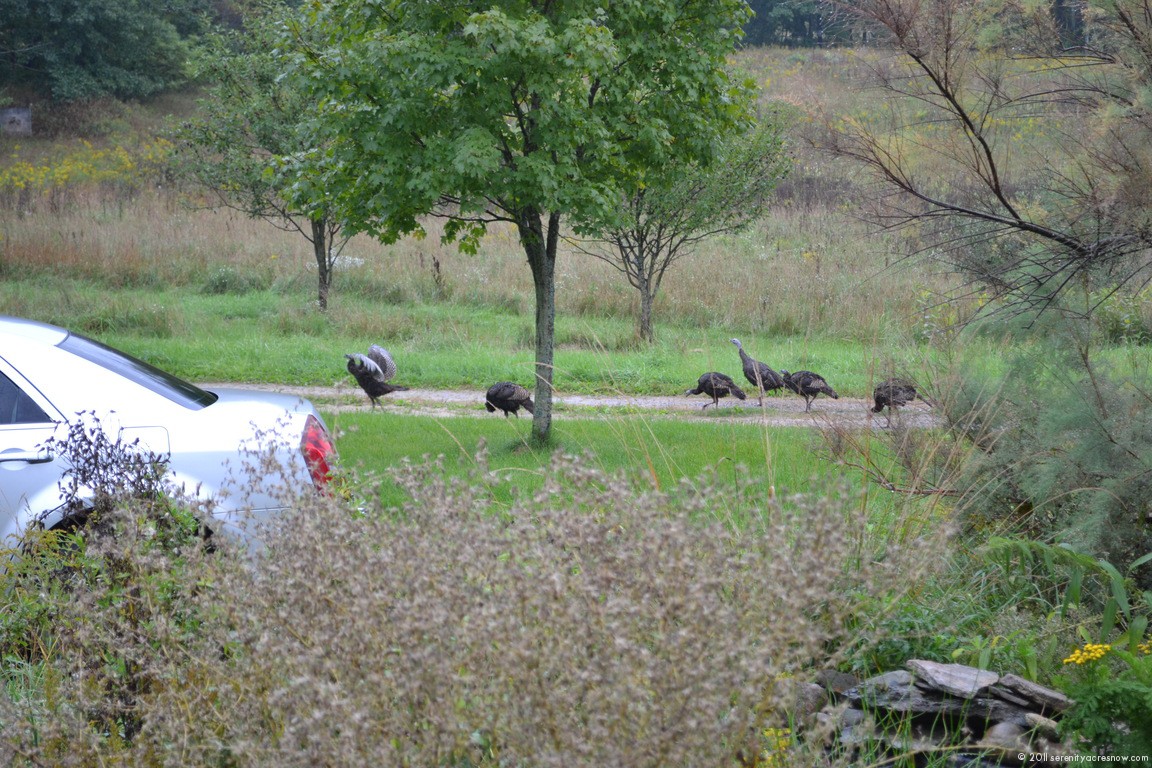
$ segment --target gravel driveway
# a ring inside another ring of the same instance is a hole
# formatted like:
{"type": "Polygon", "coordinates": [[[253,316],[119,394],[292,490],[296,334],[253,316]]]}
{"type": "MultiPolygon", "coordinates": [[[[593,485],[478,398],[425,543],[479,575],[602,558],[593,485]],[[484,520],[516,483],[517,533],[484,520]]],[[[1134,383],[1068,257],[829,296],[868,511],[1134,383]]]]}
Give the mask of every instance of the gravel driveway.
{"type": "MultiPolygon", "coordinates": [[[[798,396],[777,394],[766,396],[763,410],[752,396],[746,402],[725,397],[715,409],[707,396],[663,396],[567,394],[559,391],[554,399],[554,419],[631,414],[645,414],[653,418],[699,419],[711,422],[719,420],[737,420],[778,426],[821,427],[833,426],[883,428],[888,424],[884,414],[871,414],[871,400],[842,397],[836,400],[820,397],[813,401],[811,412],[805,413],[803,399],[798,396]]],[[[413,389],[385,396],[380,400],[384,413],[449,417],[466,416],[503,417],[498,413],[490,416],[484,409],[484,392],[479,390],[450,390],[413,389]]],[[[319,407],[329,412],[370,411],[370,405],[365,394],[353,383],[338,382],[332,386],[300,386],[223,383],[200,384],[210,390],[217,386],[294,394],[310,399],[319,407]]],[[[938,426],[939,421],[930,408],[919,400],[900,410],[904,425],[918,427],[938,426]]]]}

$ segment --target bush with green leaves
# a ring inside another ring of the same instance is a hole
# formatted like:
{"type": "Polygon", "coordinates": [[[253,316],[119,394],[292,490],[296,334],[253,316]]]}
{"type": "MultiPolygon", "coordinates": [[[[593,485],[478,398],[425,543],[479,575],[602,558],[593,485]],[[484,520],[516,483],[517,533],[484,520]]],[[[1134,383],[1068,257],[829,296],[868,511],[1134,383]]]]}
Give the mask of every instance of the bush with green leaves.
{"type": "Polygon", "coordinates": [[[1152,341],[1152,331],[1145,316],[1149,302],[1150,293],[1145,290],[1138,293],[1120,292],[1107,296],[1098,296],[1099,304],[1093,316],[1095,324],[1110,343],[1125,343],[1146,344],[1152,341]]]}
{"type": "Polygon", "coordinates": [[[156,554],[142,528],[123,527],[113,549],[133,579],[115,585],[92,579],[57,609],[64,627],[39,669],[45,682],[0,699],[0,756],[11,764],[300,766],[329,765],[682,765],[761,764],[781,746],[764,735],[789,726],[795,680],[838,659],[851,603],[867,594],[896,599],[937,557],[931,545],[875,557],[853,494],[817,499],[764,497],[757,484],[688,484],[667,495],[633,486],[572,457],[557,456],[540,491],[506,501],[480,455],[476,473],[466,481],[448,478],[436,462],[419,462],[402,469],[397,478],[412,499],[400,509],[382,507],[362,494],[356,509],[333,497],[298,499],[291,512],[264,531],[259,552],[181,547],[156,554]]]}

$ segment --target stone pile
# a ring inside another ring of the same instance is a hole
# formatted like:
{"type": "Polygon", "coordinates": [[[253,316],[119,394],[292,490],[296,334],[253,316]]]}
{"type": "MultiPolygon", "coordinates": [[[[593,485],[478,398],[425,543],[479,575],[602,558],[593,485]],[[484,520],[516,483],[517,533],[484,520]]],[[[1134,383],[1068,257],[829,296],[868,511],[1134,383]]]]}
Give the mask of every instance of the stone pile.
{"type": "Polygon", "coordinates": [[[797,713],[813,727],[822,728],[841,749],[857,750],[863,755],[918,755],[922,758],[945,756],[946,764],[976,768],[1019,765],[1029,762],[1056,762],[1072,753],[1058,740],[1057,719],[1073,703],[1061,693],[1011,674],[1002,675],[959,664],[944,664],[922,660],[910,660],[904,668],[861,681],[839,673],[825,673],[805,691],[798,692],[797,713]]]}

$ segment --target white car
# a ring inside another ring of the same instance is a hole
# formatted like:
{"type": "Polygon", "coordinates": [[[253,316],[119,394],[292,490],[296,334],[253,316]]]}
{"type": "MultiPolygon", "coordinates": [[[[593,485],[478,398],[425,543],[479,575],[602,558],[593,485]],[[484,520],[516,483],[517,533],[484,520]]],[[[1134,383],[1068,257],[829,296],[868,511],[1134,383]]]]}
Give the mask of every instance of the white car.
{"type": "Polygon", "coordinates": [[[85,497],[70,487],[75,477],[60,447],[78,421],[94,425],[113,443],[167,460],[166,488],[173,494],[202,504],[213,515],[209,528],[245,536],[243,522],[265,518],[283,509],[288,493],[314,488],[323,491],[335,456],[333,443],[322,417],[309,401],[293,396],[219,388],[210,392],[99,342],[55,326],[19,318],[0,316],[0,548],[7,548],[30,524],[49,529],[72,524],[78,512],[70,497],[85,497]],[[280,469],[263,476],[249,470],[269,455],[280,469]]]}

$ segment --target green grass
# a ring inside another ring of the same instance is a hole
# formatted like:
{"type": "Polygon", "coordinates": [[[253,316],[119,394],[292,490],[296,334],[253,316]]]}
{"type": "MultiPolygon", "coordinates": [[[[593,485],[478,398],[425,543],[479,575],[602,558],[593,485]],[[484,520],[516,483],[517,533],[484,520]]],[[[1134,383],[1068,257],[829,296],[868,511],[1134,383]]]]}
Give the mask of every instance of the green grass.
{"type": "Polygon", "coordinates": [[[485,415],[441,418],[361,412],[325,413],[325,417],[335,435],[343,466],[359,475],[381,477],[380,489],[386,505],[399,505],[405,500],[402,491],[383,477],[387,468],[397,466],[406,458],[419,462],[443,456],[446,473],[462,477],[477,467],[476,455],[483,444],[489,467],[501,476],[501,484],[492,488],[501,499],[510,500],[513,493],[536,493],[554,450],[589,456],[594,464],[610,474],[620,473],[654,490],[672,491],[710,480],[723,484],[744,478],[762,487],[765,495],[814,492],[825,489],[843,475],[840,468],[822,459],[817,434],[797,428],[771,428],[735,422],[691,423],[633,414],[618,414],[601,418],[558,418],[554,423],[556,445],[549,449],[534,448],[530,443],[530,420],[485,415]]]}
{"type": "MultiPolygon", "coordinates": [[[[401,368],[397,381],[419,388],[486,387],[496,380],[532,381],[534,331],[532,316],[497,307],[454,302],[378,304],[359,296],[344,296],[326,316],[312,309],[307,287],[283,291],[257,290],[235,294],[205,294],[182,286],[166,288],[114,288],[85,285],[73,279],[41,275],[0,281],[0,312],[45,320],[91,336],[192,380],[327,385],[346,377],[343,355],[379,342],[390,349],[401,368]]],[[[817,370],[843,395],[865,397],[876,373],[892,365],[909,366],[931,351],[926,346],[892,346],[880,339],[874,346],[836,337],[778,336],[733,326],[658,323],[659,342],[650,347],[635,343],[631,317],[562,316],[557,317],[556,385],[561,393],[677,394],[694,385],[703,372],[717,369],[742,380],[739,356],[729,339],[738,334],[747,349],[776,368],[817,370]]]]}

